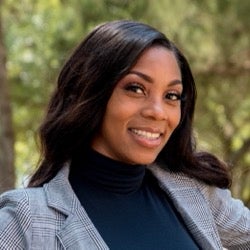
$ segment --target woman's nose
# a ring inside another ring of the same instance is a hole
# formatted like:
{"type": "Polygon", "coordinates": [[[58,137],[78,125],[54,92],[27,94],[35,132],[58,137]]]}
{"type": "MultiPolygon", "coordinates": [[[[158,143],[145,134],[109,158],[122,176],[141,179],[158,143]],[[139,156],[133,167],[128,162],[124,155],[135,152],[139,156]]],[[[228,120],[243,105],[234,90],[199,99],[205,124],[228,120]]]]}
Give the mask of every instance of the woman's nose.
{"type": "Polygon", "coordinates": [[[166,110],[164,106],[163,100],[150,100],[149,102],[145,104],[145,105],[142,109],[141,113],[143,117],[152,119],[157,120],[163,120],[167,119],[167,114],[166,110]]]}

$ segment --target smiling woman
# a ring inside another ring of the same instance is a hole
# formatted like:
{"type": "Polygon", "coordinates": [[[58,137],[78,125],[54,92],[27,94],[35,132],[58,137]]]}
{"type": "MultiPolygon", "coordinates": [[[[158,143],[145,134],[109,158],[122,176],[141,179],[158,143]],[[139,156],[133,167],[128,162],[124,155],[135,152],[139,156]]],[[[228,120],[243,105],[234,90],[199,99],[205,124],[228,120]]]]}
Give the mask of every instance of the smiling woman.
{"type": "Polygon", "coordinates": [[[196,152],[192,131],[192,125],[196,95],[195,83],[188,62],[178,48],[160,32],[151,26],[139,22],[122,20],[102,24],[94,29],[79,45],[65,64],[59,76],[57,86],[51,98],[45,118],[40,128],[40,138],[42,147],[40,164],[31,178],[27,188],[11,191],[0,196],[0,249],[7,249],[151,249],[221,249],[225,247],[229,249],[250,249],[250,213],[241,201],[233,199],[228,188],[231,181],[227,165],[208,152],[196,152]]]}
{"type": "Polygon", "coordinates": [[[179,124],[181,115],[181,101],[182,87],[180,70],[174,54],[165,47],[155,46],[146,50],[127,74],[118,81],[108,102],[101,127],[97,134],[93,137],[92,144],[92,148],[106,156],[116,160],[132,164],[149,164],[154,162],[160,152],[166,144],[172,133],[179,124]]]}

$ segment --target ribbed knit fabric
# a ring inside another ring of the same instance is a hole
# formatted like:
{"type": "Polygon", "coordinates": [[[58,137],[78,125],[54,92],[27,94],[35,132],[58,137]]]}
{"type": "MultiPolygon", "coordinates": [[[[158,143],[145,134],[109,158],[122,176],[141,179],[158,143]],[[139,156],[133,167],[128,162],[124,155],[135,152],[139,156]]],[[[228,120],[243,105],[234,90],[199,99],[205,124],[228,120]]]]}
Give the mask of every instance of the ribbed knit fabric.
{"type": "Polygon", "coordinates": [[[167,196],[159,187],[156,180],[144,166],[140,165],[131,165],[116,161],[106,157],[92,150],[90,150],[81,160],[77,159],[73,159],[69,179],[75,193],[102,237],[111,250],[158,250],[163,249],[184,250],[199,249],[187,230],[180,217],[175,210],[167,196]]]}

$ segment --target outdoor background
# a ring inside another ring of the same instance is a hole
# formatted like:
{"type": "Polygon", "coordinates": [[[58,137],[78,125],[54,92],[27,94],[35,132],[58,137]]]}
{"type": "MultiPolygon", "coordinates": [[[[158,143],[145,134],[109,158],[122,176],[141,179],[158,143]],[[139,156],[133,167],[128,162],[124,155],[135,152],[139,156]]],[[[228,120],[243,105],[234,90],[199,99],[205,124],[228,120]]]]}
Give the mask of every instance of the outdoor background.
{"type": "Polygon", "coordinates": [[[44,113],[51,92],[55,85],[57,75],[64,61],[68,57],[72,50],[95,25],[105,21],[116,19],[132,19],[145,22],[163,31],[170,39],[174,41],[187,57],[191,65],[196,80],[198,92],[198,99],[195,120],[195,133],[198,149],[205,150],[215,153],[230,164],[233,173],[234,183],[232,187],[233,195],[242,199],[250,208],[250,14],[250,0],[104,0],[4,0],[0,1],[0,155],[0,193],[9,188],[20,187],[37,164],[38,158],[36,138],[36,132],[44,113]]]}

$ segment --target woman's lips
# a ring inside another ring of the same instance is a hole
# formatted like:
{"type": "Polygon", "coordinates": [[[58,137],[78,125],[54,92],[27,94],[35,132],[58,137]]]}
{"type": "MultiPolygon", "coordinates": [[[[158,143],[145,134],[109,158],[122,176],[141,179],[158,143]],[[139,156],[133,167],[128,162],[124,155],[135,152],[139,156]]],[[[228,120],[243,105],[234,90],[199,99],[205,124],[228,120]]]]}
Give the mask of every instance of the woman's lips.
{"type": "Polygon", "coordinates": [[[152,128],[151,131],[142,129],[130,128],[132,129],[129,129],[131,135],[132,135],[134,140],[140,145],[144,147],[150,148],[154,148],[159,146],[161,144],[162,140],[162,133],[158,132],[152,132],[152,128]]]}
{"type": "Polygon", "coordinates": [[[150,132],[148,131],[137,129],[130,129],[130,131],[131,131],[139,136],[143,137],[150,140],[151,138],[151,140],[158,139],[161,135],[161,133],[150,132]]]}

